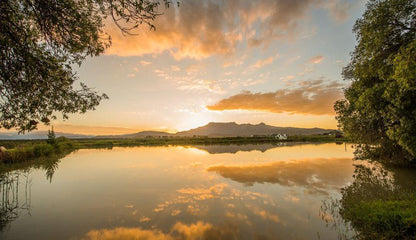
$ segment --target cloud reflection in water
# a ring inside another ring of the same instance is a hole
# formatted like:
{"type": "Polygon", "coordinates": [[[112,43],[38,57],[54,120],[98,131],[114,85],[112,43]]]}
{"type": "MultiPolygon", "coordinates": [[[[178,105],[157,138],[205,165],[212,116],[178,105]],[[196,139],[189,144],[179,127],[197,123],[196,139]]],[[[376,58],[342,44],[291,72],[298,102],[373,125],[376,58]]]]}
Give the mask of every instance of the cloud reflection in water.
{"type": "Polygon", "coordinates": [[[228,166],[222,165],[209,167],[207,171],[216,172],[222,176],[244,184],[248,186],[252,186],[256,183],[271,183],[291,187],[296,186],[306,188],[309,193],[326,193],[327,190],[339,188],[345,183],[345,180],[351,178],[351,173],[354,169],[350,158],[315,158],[308,159],[285,161],[281,161],[263,164],[255,164],[239,166],[228,166]]]}
{"type": "Polygon", "coordinates": [[[85,236],[80,240],[153,240],[182,240],[217,239],[238,239],[239,233],[238,227],[232,224],[227,224],[216,226],[200,221],[188,225],[180,222],[176,223],[171,229],[169,233],[164,233],[158,230],[145,230],[138,227],[136,228],[128,228],[122,227],[111,229],[106,229],[92,230],[85,234],[85,236]]]}

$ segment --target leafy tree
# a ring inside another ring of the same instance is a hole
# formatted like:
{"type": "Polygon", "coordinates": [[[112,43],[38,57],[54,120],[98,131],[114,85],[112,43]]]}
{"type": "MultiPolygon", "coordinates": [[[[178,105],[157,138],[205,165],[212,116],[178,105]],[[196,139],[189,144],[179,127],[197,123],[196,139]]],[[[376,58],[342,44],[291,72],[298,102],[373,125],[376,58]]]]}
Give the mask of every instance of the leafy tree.
{"type": "Polygon", "coordinates": [[[56,143],[56,138],[55,133],[53,127],[52,125],[51,130],[48,130],[47,141],[48,144],[52,144],[52,145],[56,143]]]}
{"type": "Polygon", "coordinates": [[[356,21],[353,30],[356,35],[357,43],[350,63],[344,70],[343,75],[345,79],[352,81],[350,86],[345,91],[345,99],[336,102],[334,107],[337,113],[336,117],[342,130],[355,141],[363,145],[361,150],[370,150],[391,159],[398,158],[408,161],[416,159],[416,0],[369,0],[366,10],[362,17],[356,21]]]}
{"type": "Polygon", "coordinates": [[[104,32],[104,24],[107,18],[112,19],[124,34],[134,34],[133,30],[141,24],[147,24],[153,30],[152,21],[159,15],[158,8],[162,2],[168,8],[170,0],[26,0],[2,0],[0,6],[0,107],[1,111],[0,120],[0,126],[7,129],[16,128],[21,132],[34,130],[39,122],[48,124],[51,118],[55,120],[57,111],[63,114],[63,118],[68,118],[69,113],[84,113],[95,108],[101,100],[108,98],[105,94],[100,94],[81,83],[79,87],[74,87],[74,83],[78,81],[77,77],[72,68],[75,65],[80,65],[87,56],[99,56],[111,43],[110,36],[104,32]]]}

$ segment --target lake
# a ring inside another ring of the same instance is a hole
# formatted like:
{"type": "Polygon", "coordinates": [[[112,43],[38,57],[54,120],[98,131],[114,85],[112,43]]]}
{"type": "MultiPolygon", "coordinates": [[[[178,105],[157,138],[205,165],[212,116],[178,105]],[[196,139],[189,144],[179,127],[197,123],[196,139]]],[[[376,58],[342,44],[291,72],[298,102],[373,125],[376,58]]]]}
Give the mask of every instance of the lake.
{"type": "Polygon", "coordinates": [[[353,150],[350,145],[330,143],[320,144],[288,144],[277,145],[268,144],[258,145],[238,145],[142,147],[103,149],[85,149],[76,151],[44,167],[31,167],[8,173],[2,184],[2,207],[1,239],[337,239],[338,231],[326,225],[325,218],[331,218],[320,211],[324,200],[341,198],[340,189],[353,181],[353,150]]]}

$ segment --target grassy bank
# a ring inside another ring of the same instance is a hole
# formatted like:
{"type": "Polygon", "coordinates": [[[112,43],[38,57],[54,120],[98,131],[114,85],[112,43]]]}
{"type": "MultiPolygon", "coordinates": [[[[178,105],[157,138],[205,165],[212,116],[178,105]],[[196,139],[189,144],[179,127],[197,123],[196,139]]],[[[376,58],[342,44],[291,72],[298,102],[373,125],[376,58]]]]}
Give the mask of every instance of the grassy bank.
{"type": "Polygon", "coordinates": [[[229,144],[259,144],[268,143],[291,142],[346,142],[349,140],[345,138],[336,138],[335,136],[323,135],[310,135],[306,136],[291,136],[286,140],[278,140],[273,137],[266,136],[252,137],[202,137],[183,137],[161,138],[146,138],[124,139],[83,139],[73,140],[74,145],[78,148],[89,148],[112,147],[139,146],[152,146],[175,145],[189,145],[196,144],[200,145],[229,144]]]}
{"type": "Polygon", "coordinates": [[[389,200],[388,199],[368,200],[361,201],[351,205],[348,210],[343,213],[343,217],[347,220],[353,223],[354,227],[359,232],[360,239],[413,239],[416,235],[416,202],[415,195],[396,195],[395,197],[389,200]]]}
{"type": "MultiPolygon", "coordinates": [[[[349,186],[342,188],[342,200],[334,202],[326,207],[328,213],[339,213],[343,220],[351,225],[355,231],[353,239],[371,240],[376,239],[384,240],[391,239],[415,239],[416,233],[416,191],[414,183],[414,171],[408,172],[401,169],[390,169],[390,173],[380,168],[357,165],[355,170],[354,181],[349,186]]],[[[336,220],[336,214],[331,218],[336,220]]],[[[338,225],[334,224],[335,228],[338,225]]]]}
{"type": "Polygon", "coordinates": [[[21,140],[9,141],[1,140],[0,145],[9,149],[2,153],[1,157],[1,161],[6,164],[16,163],[70,152],[76,149],[101,148],[123,147],[144,146],[157,146],[180,145],[211,145],[222,144],[220,145],[235,144],[243,145],[246,144],[257,144],[287,142],[344,142],[348,140],[344,138],[337,138],[333,136],[323,135],[312,135],[308,136],[292,136],[285,140],[278,140],[273,137],[268,136],[248,137],[220,137],[216,138],[200,137],[185,137],[165,138],[154,137],[127,139],[102,139],[98,138],[80,139],[57,138],[52,145],[45,140],[21,140]]]}
{"type": "Polygon", "coordinates": [[[17,163],[54,156],[61,155],[71,152],[75,149],[73,142],[69,140],[63,139],[62,140],[58,140],[52,144],[48,143],[45,141],[32,141],[16,142],[14,148],[8,149],[1,153],[0,159],[2,163],[7,164],[12,164],[17,163]]]}

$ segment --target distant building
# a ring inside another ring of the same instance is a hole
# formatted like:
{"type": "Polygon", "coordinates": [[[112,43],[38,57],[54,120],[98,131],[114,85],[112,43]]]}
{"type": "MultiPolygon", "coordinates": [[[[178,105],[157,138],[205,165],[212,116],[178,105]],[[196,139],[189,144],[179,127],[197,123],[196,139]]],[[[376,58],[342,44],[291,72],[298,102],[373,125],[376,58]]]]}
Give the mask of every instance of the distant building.
{"type": "Polygon", "coordinates": [[[286,134],[276,134],[275,137],[275,139],[280,140],[287,140],[288,138],[286,134]]]}

